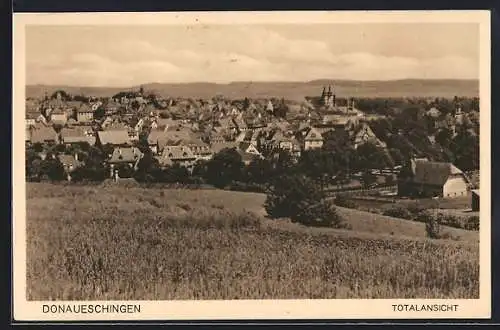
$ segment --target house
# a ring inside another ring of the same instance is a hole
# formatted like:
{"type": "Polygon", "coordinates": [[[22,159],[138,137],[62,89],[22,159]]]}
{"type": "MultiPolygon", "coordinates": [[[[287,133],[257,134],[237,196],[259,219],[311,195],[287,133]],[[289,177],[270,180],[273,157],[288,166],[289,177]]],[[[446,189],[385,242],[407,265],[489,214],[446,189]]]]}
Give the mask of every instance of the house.
{"type": "Polygon", "coordinates": [[[190,140],[183,142],[183,145],[187,146],[191,151],[193,154],[197,159],[201,159],[208,160],[212,158],[213,154],[212,150],[211,150],[209,145],[203,142],[201,139],[194,138],[190,140]]]}
{"type": "Polygon", "coordinates": [[[471,190],[471,207],[473,212],[477,212],[481,209],[480,208],[479,189],[473,189],[475,190],[471,190]]]}
{"type": "Polygon", "coordinates": [[[424,159],[411,159],[410,176],[398,179],[398,193],[403,196],[416,196],[453,198],[467,195],[470,187],[470,182],[463,172],[452,164],[444,162],[435,162],[424,159]]]}
{"type": "Polygon", "coordinates": [[[55,123],[59,123],[63,125],[65,125],[68,119],[68,114],[61,108],[55,108],[50,114],[50,121],[55,123]]]}
{"type": "Polygon", "coordinates": [[[242,116],[237,116],[237,117],[233,119],[233,123],[236,125],[237,129],[239,132],[243,132],[249,129],[247,123],[242,116]]]}
{"type": "Polygon", "coordinates": [[[264,157],[260,155],[261,156],[251,153],[247,153],[240,149],[237,150],[238,153],[241,157],[242,162],[246,165],[248,165],[253,161],[256,159],[263,159],[264,157]]]}
{"type": "Polygon", "coordinates": [[[62,128],[60,134],[60,140],[62,144],[68,145],[72,145],[84,143],[87,143],[94,146],[96,142],[96,138],[91,127],[79,126],[75,126],[70,128],[66,127],[62,128]]]}
{"type": "Polygon", "coordinates": [[[100,145],[104,145],[108,144],[116,146],[129,145],[130,143],[129,133],[128,130],[108,130],[106,131],[98,131],[97,134],[97,139],[96,143],[100,145]]]}
{"type": "Polygon", "coordinates": [[[368,124],[363,123],[351,133],[354,147],[356,149],[361,145],[367,143],[371,143],[381,148],[385,148],[387,147],[385,143],[378,139],[368,124]]]}
{"type": "Polygon", "coordinates": [[[436,119],[440,117],[441,115],[441,113],[437,108],[433,107],[426,112],[426,116],[436,119]]]}
{"type": "Polygon", "coordinates": [[[94,109],[86,104],[81,104],[81,105],[77,110],[77,118],[78,122],[89,122],[93,120],[94,116],[94,109]]]}
{"type": "Polygon", "coordinates": [[[293,148],[293,144],[292,139],[285,136],[281,131],[276,131],[278,132],[275,132],[271,139],[271,140],[273,147],[283,150],[289,151],[291,152],[293,148]]]}
{"type": "Polygon", "coordinates": [[[67,180],[71,182],[72,178],[71,174],[78,168],[84,165],[85,164],[81,161],[79,159],[78,153],[75,153],[75,156],[71,155],[61,154],[57,156],[63,167],[67,177],[67,180]]]}
{"type": "Polygon", "coordinates": [[[306,150],[321,148],[323,145],[323,138],[320,132],[317,131],[314,127],[310,127],[307,131],[304,137],[303,141],[303,149],[306,150]]]}
{"type": "Polygon", "coordinates": [[[143,154],[138,148],[134,147],[115,147],[112,154],[108,161],[107,161],[110,167],[110,173],[111,177],[119,178],[121,176],[127,176],[129,175],[120,174],[120,169],[126,168],[130,171],[137,169],[137,165],[143,154]]]}
{"type": "Polygon", "coordinates": [[[230,149],[235,148],[237,147],[237,143],[233,142],[223,142],[221,143],[213,143],[210,147],[211,150],[213,154],[214,154],[218,153],[224,149],[230,149]]]}
{"type": "Polygon", "coordinates": [[[209,137],[210,144],[222,143],[226,142],[224,137],[222,134],[215,132],[210,132],[209,137]]]}
{"type": "Polygon", "coordinates": [[[36,124],[38,117],[42,114],[35,112],[26,112],[25,117],[25,122],[26,126],[33,126],[36,124]]]}
{"type": "Polygon", "coordinates": [[[175,130],[181,127],[182,125],[180,121],[178,120],[174,120],[170,118],[154,118],[151,123],[150,127],[153,129],[171,130],[175,130]]]}
{"type": "Polygon", "coordinates": [[[160,154],[160,153],[167,144],[168,140],[168,137],[164,130],[160,130],[152,129],[149,134],[148,137],[148,143],[149,147],[153,153],[154,154],[160,154]]]}
{"type": "Polygon", "coordinates": [[[240,142],[238,145],[238,149],[244,152],[245,153],[252,154],[258,156],[262,156],[261,154],[256,147],[252,143],[246,142],[240,142]]]}
{"type": "Polygon", "coordinates": [[[47,126],[42,124],[39,124],[34,126],[30,126],[27,131],[27,138],[31,144],[39,143],[46,144],[56,144],[59,140],[58,134],[56,132],[51,126],[47,126]]]}
{"type": "Polygon", "coordinates": [[[164,167],[169,166],[176,164],[185,167],[189,170],[192,170],[197,159],[197,157],[192,153],[191,149],[185,146],[173,146],[169,145],[164,148],[162,154],[159,158],[160,165],[164,167]]]}

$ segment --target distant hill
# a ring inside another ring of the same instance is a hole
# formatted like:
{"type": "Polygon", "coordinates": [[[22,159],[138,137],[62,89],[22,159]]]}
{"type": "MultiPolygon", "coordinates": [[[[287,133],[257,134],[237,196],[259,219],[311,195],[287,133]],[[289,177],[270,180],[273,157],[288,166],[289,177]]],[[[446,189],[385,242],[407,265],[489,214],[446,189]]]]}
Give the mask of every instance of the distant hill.
{"type": "MultiPolygon", "coordinates": [[[[379,81],[317,80],[306,82],[235,82],[226,84],[208,83],[151,83],[142,85],[146,93],[155,93],[165,97],[209,98],[219,94],[231,98],[242,98],[247,97],[252,98],[281,97],[292,100],[301,100],[306,96],[316,96],[321,94],[322,87],[330,84],[334,85],[337,96],[342,97],[444,97],[451,98],[455,96],[479,97],[479,80],[425,80],[409,79],[407,80],[379,81]]],[[[140,86],[134,86],[129,88],[103,87],[84,87],[37,85],[27,85],[26,90],[26,97],[42,98],[46,92],[50,94],[57,90],[62,89],[73,95],[80,94],[102,97],[111,96],[121,91],[138,90],[140,86]]]]}

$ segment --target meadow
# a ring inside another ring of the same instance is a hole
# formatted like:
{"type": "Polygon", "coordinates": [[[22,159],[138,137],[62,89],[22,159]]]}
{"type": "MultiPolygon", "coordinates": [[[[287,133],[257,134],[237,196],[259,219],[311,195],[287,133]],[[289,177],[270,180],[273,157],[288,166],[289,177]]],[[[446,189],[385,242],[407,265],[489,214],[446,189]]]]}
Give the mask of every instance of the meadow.
{"type": "Polygon", "coordinates": [[[478,233],[449,228],[454,240],[431,240],[426,238],[423,224],[342,208],[337,210],[352,225],[352,230],[309,228],[288,221],[266,219],[263,205],[265,195],[216,190],[156,189],[113,186],[68,186],[43,183],[27,183],[27,300],[105,300],[244,299],[384,298],[479,298],[479,258],[478,233]]]}

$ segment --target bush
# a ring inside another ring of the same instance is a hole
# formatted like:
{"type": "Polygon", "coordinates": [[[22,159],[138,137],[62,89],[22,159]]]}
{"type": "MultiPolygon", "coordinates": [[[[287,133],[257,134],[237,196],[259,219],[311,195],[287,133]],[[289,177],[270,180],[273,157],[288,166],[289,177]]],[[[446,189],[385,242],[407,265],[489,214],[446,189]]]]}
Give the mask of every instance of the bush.
{"type": "Polygon", "coordinates": [[[462,222],[460,218],[452,215],[440,215],[442,214],[438,215],[441,224],[442,223],[444,225],[457,228],[461,228],[463,227],[462,222]]]}
{"type": "Polygon", "coordinates": [[[253,183],[247,183],[239,181],[236,181],[231,183],[228,187],[229,190],[247,192],[251,192],[262,193],[266,191],[265,185],[261,184],[253,183]]]}
{"type": "Polygon", "coordinates": [[[297,214],[291,217],[292,221],[300,223],[306,225],[320,227],[332,227],[339,228],[344,227],[341,218],[336,211],[332,203],[326,200],[323,200],[318,203],[309,204],[310,201],[304,201],[299,204],[300,210],[297,214]]]}
{"type": "Polygon", "coordinates": [[[354,201],[353,201],[343,194],[338,194],[335,198],[334,203],[335,205],[348,208],[355,209],[357,208],[357,206],[354,201]]]}
{"type": "Polygon", "coordinates": [[[388,209],[383,212],[383,215],[399,218],[404,219],[410,220],[414,217],[413,216],[406,208],[400,207],[394,207],[389,209],[388,209]]]}
{"type": "Polygon", "coordinates": [[[273,218],[281,218],[288,217],[293,221],[307,225],[322,226],[341,226],[340,218],[336,213],[333,205],[325,200],[325,194],[321,191],[313,180],[304,176],[285,175],[275,179],[272,186],[269,190],[265,203],[265,208],[269,216],[273,218]]]}
{"type": "MultiPolygon", "coordinates": [[[[415,216],[415,220],[419,222],[422,222],[427,223],[430,221],[434,220],[436,218],[431,214],[427,212],[423,211],[422,211],[415,216]]],[[[437,218],[436,220],[440,223],[440,222],[437,218]]]]}
{"type": "Polygon", "coordinates": [[[464,229],[469,230],[473,230],[478,231],[479,229],[479,217],[477,216],[470,216],[465,223],[464,229]]]}
{"type": "Polygon", "coordinates": [[[441,231],[441,225],[438,219],[434,217],[430,216],[429,216],[426,223],[426,232],[428,237],[432,239],[437,239],[442,238],[441,231]]]}
{"type": "Polygon", "coordinates": [[[420,213],[424,212],[425,208],[423,207],[418,203],[412,203],[407,206],[407,209],[411,214],[416,215],[420,214],[420,213]]]}

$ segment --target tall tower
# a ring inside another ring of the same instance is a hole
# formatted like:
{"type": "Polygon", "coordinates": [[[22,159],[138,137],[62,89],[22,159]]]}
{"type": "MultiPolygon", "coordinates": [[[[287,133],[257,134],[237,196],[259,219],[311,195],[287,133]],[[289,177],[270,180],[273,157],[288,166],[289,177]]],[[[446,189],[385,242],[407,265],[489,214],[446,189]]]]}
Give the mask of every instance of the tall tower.
{"type": "Polygon", "coordinates": [[[331,104],[334,108],[336,105],[336,97],[335,90],[333,87],[333,91],[331,93],[331,104]]]}

